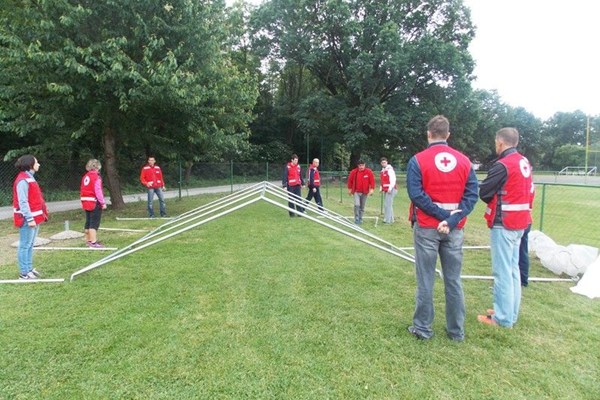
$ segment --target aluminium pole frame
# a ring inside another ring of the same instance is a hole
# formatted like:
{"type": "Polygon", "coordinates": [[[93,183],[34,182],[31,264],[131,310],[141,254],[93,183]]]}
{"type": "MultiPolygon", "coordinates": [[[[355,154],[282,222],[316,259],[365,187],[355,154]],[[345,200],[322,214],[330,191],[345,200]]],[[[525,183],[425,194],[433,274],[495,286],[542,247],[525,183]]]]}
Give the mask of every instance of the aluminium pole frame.
{"type": "MultiPolygon", "coordinates": [[[[325,208],[322,212],[313,202],[308,202],[303,198],[269,182],[263,181],[198,207],[169,220],[133,243],[72,274],[70,282],[77,276],[115,260],[143,249],[233,212],[262,200],[266,202],[326,227],[330,229],[410,262],[415,263],[414,255],[406,251],[412,247],[399,247],[390,243],[352,223],[345,217],[325,208]],[[315,213],[315,216],[300,212],[293,208],[289,208],[288,202],[315,213]]],[[[560,281],[576,281],[572,279],[552,278],[532,278],[531,281],[551,282],[560,281]]],[[[462,275],[462,279],[475,279],[492,280],[492,276],[462,275]]],[[[465,249],[489,249],[489,246],[466,246],[465,249]]],[[[442,278],[442,271],[436,269],[437,274],[442,278]]]]}
{"type": "Polygon", "coordinates": [[[77,276],[115,260],[138,251],[223,216],[261,200],[297,214],[307,219],[322,225],[410,262],[414,262],[414,258],[411,254],[349,222],[338,214],[326,209],[322,212],[315,206],[304,199],[268,182],[264,181],[184,213],[160,226],[133,243],[73,273],[70,278],[71,282],[77,276]],[[289,208],[288,202],[312,211],[329,220],[329,223],[289,208]],[[354,231],[356,233],[349,232],[343,228],[354,231]],[[285,203],[278,202],[277,199],[285,203]]]}

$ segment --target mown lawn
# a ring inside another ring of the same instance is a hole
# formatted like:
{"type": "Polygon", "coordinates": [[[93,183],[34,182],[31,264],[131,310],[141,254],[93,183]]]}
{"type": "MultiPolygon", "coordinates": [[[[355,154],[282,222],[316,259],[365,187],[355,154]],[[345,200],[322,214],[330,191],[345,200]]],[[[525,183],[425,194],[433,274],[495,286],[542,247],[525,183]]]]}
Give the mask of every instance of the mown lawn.
{"type": "MultiPolygon", "coordinates": [[[[91,399],[196,399],[325,399],[501,399],[599,399],[600,345],[597,338],[600,302],[570,293],[571,283],[533,283],[524,290],[521,319],[512,331],[478,325],[476,316],[492,304],[491,281],[464,280],[467,309],[466,342],[457,344],[444,337],[443,282],[436,282],[436,335],[430,342],[417,341],[405,331],[413,315],[415,283],[413,265],[305,219],[288,217],[284,211],[262,201],[151,247],[113,262],[61,284],[0,285],[0,398],[91,399]]],[[[105,254],[90,252],[37,252],[34,264],[49,277],[66,277],[105,254]]],[[[405,219],[406,201],[402,192],[396,201],[397,223],[391,226],[365,224],[365,228],[400,246],[411,246],[410,231],[405,219]]],[[[153,228],[161,221],[116,221],[115,216],[144,216],[143,203],[138,203],[119,213],[111,211],[104,215],[103,227],[153,228]]],[[[484,250],[466,250],[464,273],[490,275],[489,253],[484,250]]],[[[487,231],[480,222],[483,209],[480,204],[467,228],[467,245],[487,244],[487,231]]],[[[42,227],[42,237],[61,231],[67,218],[75,230],[83,219],[79,212],[53,215],[52,221],[42,227]]],[[[141,234],[101,231],[100,238],[109,246],[124,247],[141,234]]],[[[172,216],[214,199],[208,196],[168,203],[172,216]]],[[[15,260],[0,264],[0,279],[16,276],[15,260]]],[[[350,216],[350,200],[341,204],[334,202],[325,205],[350,216]]],[[[533,259],[531,276],[553,276],[533,259]]],[[[7,221],[0,221],[0,237],[16,233],[7,221]]],[[[377,196],[369,200],[369,215],[378,215],[379,205],[377,196]]],[[[3,259],[13,257],[13,250],[2,244],[3,259]]],[[[81,240],[68,244],[82,246],[81,240]]]]}

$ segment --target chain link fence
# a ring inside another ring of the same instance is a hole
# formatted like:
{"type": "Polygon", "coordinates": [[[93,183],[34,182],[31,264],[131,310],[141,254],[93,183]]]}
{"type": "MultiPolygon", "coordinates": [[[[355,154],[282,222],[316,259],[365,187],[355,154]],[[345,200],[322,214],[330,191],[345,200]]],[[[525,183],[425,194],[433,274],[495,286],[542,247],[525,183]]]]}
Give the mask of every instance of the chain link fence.
{"type": "MultiPolygon", "coordinates": [[[[600,248],[600,237],[596,230],[596,222],[600,213],[600,177],[566,177],[553,173],[535,174],[537,192],[533,216],[535,221],[532,228],[542,231],[559,244],[584,244],[600,248]]],[[[201,163],[189,165],[174,161],[160,163],[159,159],[157,164],[162,168],[167,188],[173,190],[179,188],[182,192],[190,188],[230,185],[249,183],[264,181],[280,182],[285,164],[265,163],[201,163]]],[[[79,186],[81,177],[84,173],[85,159],[74,162],[70,160],[54,160],[50,163],[40,159],[41,167],[36,176],[43,190],[46,201],[72,200],[79,198],[79,186]]],[[[325,200],[351,205],[353,199],[347,195],[347,171],[321,171],[321,192],[325,200]]],[[[144,161],[119,162],[120,176],[124,194],[140,193],[144,190],[139,182],[139,174],[144,161]]],[[[13,162],[0,162],[0,207],[12,205],[12,184],[17,172],[13,162]]],[[[408,214],[404,171],[397,171],[399,196],[395,204],[396,219],[406,219],[408,214]]],[[[370,202],[370,208],[382,211],[382,196],[375,195],[370,202]]],[[[473,214],[468,223],[484,230],[484,220],[473,214]]],[[[371,166],[375,173],[378,180],[378,166],[371,166]]],[[[306,165],[302,165],[304,174],[306,170],[306,165]]],[[[483,179],[484,175],[479,175],[478,179],[483,179]]]]}

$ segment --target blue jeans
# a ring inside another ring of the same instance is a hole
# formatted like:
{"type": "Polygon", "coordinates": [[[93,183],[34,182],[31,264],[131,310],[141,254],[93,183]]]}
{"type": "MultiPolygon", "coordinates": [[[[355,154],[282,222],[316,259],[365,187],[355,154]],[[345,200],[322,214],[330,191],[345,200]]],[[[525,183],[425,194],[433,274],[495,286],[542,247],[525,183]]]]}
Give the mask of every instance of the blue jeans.
{"type": "Polygon", "coordinates": [[[493,288],[494,294],[494,319],[500,326],[507,327],[512,327],[517,321],[519,312],[521,296],[521,290],[519,264],[519,253],[520,241],[523,234],[523,230],[509,230],[499,226],[494,226],[491,230],[491,253],[492,269],[494,280],[494,284],[493,288]]]}
{"type": "Polygon", "coordinates": [[[148,212],[150,217],[154,217],[153,201],[155,192],[159,200],[160,213],[161,217],[166,215],[166,208],[162,188],[148,188],[147,191],[148,197],[147,195],[148,205],[147,203],[148,212]]]}
{"type": "Polygon", "coordinates": [[[433,336],[432,326],[434,317],[433,292],[436,274],[435,270],[438,254],[441,262],[444,282],[446,310],[446,328],[448,336],[456,340],[464,340],[465,305],[461,276],[463,252],[462,248],[465,232],[461,229],[453,229],[448,235],[440,234],[435,228],[423,228],[415,224],[413,230],[417,284],[415,312],[413,318],[413,325],[418,334],[425,338],[429,338],[433,336]]]}
{"type": "Polygon", "coordinates": [[[29,227],[25,221],[24,224],[19,230],[19,244],[17,252],[17,257],[20,274],[26,274],[33,269],[33,249],[35,240],[39,231],[39,224],[34,227],[29,227]]]}

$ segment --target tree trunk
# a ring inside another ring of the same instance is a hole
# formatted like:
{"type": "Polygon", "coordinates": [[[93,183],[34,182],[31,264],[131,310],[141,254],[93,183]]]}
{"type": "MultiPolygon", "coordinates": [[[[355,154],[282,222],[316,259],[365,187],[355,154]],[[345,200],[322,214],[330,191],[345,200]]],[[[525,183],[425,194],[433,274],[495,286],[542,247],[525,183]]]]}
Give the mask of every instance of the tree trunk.
{"type": "Polygon", "coordinates": [[[350,162],[349,169],[350,170],[351,170],[357,167],[357,164],[360,158],[361,151],[354,149],[351,152],[349,162],[350,162]]]}
{"type": "Polygon", "coordinates": [[[105,176],[106,185],[108,188],[111,200],[111,208],[119,210],[124,208],[125,206],[121,190],[120,181],[118,172],[116,156],[115,133],[114,129],[110,127],[105,127],[103,132],[104,158],[105,158],[103,168],[106,171],[105,176]]]}
{"type": "Polygon", "coordinates": [[[184,178],[184,182],[187,184],[189,184],[191,178],[192,172],[192,166],[194,165],[193,161],[185,161],[185,167],[184,178]]]}

